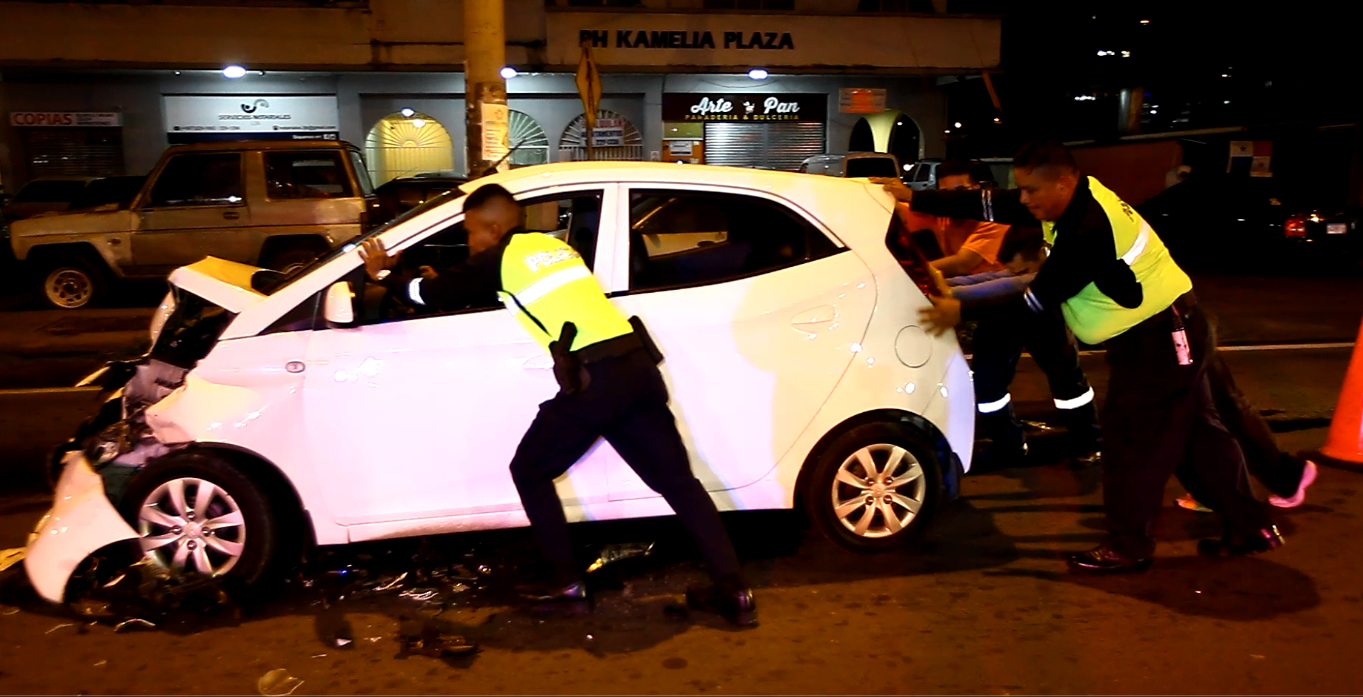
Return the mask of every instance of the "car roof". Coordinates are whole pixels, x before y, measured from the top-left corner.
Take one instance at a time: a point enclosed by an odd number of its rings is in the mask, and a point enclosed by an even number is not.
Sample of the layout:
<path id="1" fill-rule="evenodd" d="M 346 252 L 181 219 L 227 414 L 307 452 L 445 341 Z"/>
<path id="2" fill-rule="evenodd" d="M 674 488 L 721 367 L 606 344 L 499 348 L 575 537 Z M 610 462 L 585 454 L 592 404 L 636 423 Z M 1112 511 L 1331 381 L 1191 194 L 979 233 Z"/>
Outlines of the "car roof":
<path id="1" fill-rule="evenodd" d="M 343 149 L 359 150 L 356 146 L 346 141 L 330 140 L 275 140 L 264 139 L 256 140 L 222 141 L 172 145 L 167 151 L 179 152 L 224 151 L 274 150 L 298 150 Z"/>

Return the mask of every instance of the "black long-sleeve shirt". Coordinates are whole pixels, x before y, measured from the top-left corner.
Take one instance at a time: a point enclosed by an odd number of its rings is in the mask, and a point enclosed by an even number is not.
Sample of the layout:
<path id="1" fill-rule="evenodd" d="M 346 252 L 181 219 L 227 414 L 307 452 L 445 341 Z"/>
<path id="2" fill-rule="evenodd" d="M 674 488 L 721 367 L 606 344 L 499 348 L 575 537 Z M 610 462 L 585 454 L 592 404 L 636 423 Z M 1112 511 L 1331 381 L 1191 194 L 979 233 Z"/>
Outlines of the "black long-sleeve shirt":
<path id="1" fill-rule="evenodd" d="M 414 269 L 395 270 L 381 282 L 387 288 L 412 302 L 442 311 L 495 306 L 499 304 L 497 293 L 501 287 L 500 271 L 503 255 L 513 235 L 523 231 L 518 228 L 505 234 L 497 245 L 471 256 L 463 262 L 442 270 L 433 278 L 421 278 Z"/>
<path id="2" fill-rule="evenodd" d="M 1005 300 L 1024 298 L 1032 311 L 1057 310 L 1063 302 L 1076 295 L 1091 283 L 1096 283 L 1100 290 L 1124 307 L 1138 307 L 1141 301 L 1141 289 L 1128 265 L 1117 256 L 1113 229 L 1105 211 L 1093 197 L 1086 177 L 1081 177 L 1070 204 L 1054 223 L 1054 245 L 1045 263 L 1028 288 Z M 928 190 L 915 192 L 911 204 L 913 210 L 934 215 L 992 221 L 1013 225 L 1037 225 L 1038 221 L 1022 203 L 1020 190 L 985 190 L 975 191 L 942 191 Z"/>

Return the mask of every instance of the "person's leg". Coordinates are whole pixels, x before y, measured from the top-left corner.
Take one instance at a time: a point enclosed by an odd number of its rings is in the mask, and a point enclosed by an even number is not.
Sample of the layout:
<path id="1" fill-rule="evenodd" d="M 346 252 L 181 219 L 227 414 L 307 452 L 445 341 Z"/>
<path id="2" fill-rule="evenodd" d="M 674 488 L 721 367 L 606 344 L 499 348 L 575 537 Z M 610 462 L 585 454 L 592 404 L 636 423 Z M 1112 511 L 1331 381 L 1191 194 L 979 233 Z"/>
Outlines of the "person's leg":
<path id="1" fill-rule="evenodd" d="M 1101 435 L 1094 391 L 1087 379 L 1082 367 L 1077 343 L 1061 316 L 1055 313 L 1041 313 L 1024 325 L 1024 344 L 1038 366 L 1046 375 L 1053 399 L 1061 420 L 1068 432 L 1072 451 L 1077 454 L 1101 450 Z"/>
<path id="2" fill-rule="evenodd" d="M 985 467 L 1018 465 L 1026 452 L 1024 433 L 1013 408 L 1009 387 L 1016 373 L 1016 366 L 1022 350 L 1021 338 L 1015 317 L 1010 317 L 1008 312 L 996 309 L 986 314 L 978 321 L 973 340 L 971 366 L 978 413 L 977 438 L 990 441 L 979 464 Z"/>
<path id="3" fill-rule="evenodd" d="M 1233 376 L 1220 351 L 1213 353 L 1209 367 L 1211 395 L 1226 430 L 1239 441 L 1249 472 L 1275 494 L 1281 497 L 1290 497 L 1296 494 L 1307 465 L 1304 459 L 1282 452 L 1270 427 L 1259 411 L 1247 399 L 1236 384 Z"/>

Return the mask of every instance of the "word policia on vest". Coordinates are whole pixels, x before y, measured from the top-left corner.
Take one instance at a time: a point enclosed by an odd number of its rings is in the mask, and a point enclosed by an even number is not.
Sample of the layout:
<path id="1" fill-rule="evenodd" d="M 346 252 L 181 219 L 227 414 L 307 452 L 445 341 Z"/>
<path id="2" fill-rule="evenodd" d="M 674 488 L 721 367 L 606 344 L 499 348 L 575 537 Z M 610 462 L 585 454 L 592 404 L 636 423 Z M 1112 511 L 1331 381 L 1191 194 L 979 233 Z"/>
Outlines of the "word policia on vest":
<path id="1" fill-rule="evenodd" d="M 580 258 L 579 254 L 571 248 L 564 248 L 551 251 L 543 251 L 524 257 L 524 261 L 531 272 L 536 272 L 541 269 L 560 263 L 569 259 Z"/>

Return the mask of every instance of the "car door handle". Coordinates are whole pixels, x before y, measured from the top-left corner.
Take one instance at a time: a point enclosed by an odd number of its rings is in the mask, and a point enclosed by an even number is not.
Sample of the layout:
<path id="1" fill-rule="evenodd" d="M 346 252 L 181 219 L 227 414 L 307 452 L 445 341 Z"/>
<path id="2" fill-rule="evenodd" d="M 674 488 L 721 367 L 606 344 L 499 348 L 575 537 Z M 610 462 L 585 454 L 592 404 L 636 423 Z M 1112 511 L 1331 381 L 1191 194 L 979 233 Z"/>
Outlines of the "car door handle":
<path id="1" fill-rule="evenodd" d="M 233 211 L 225 211 L 223 214 L 223 218 L 229 220 L 238 220 L 240 217 L 240 213 Z"/>
<path id="2" fill-rule="evenodd" d="M 553 357 L 548 354 L 540 354 L 527 359 L 523 364 L 523 369 L 528 371 L 533 370 L 553 370 Z"/>

